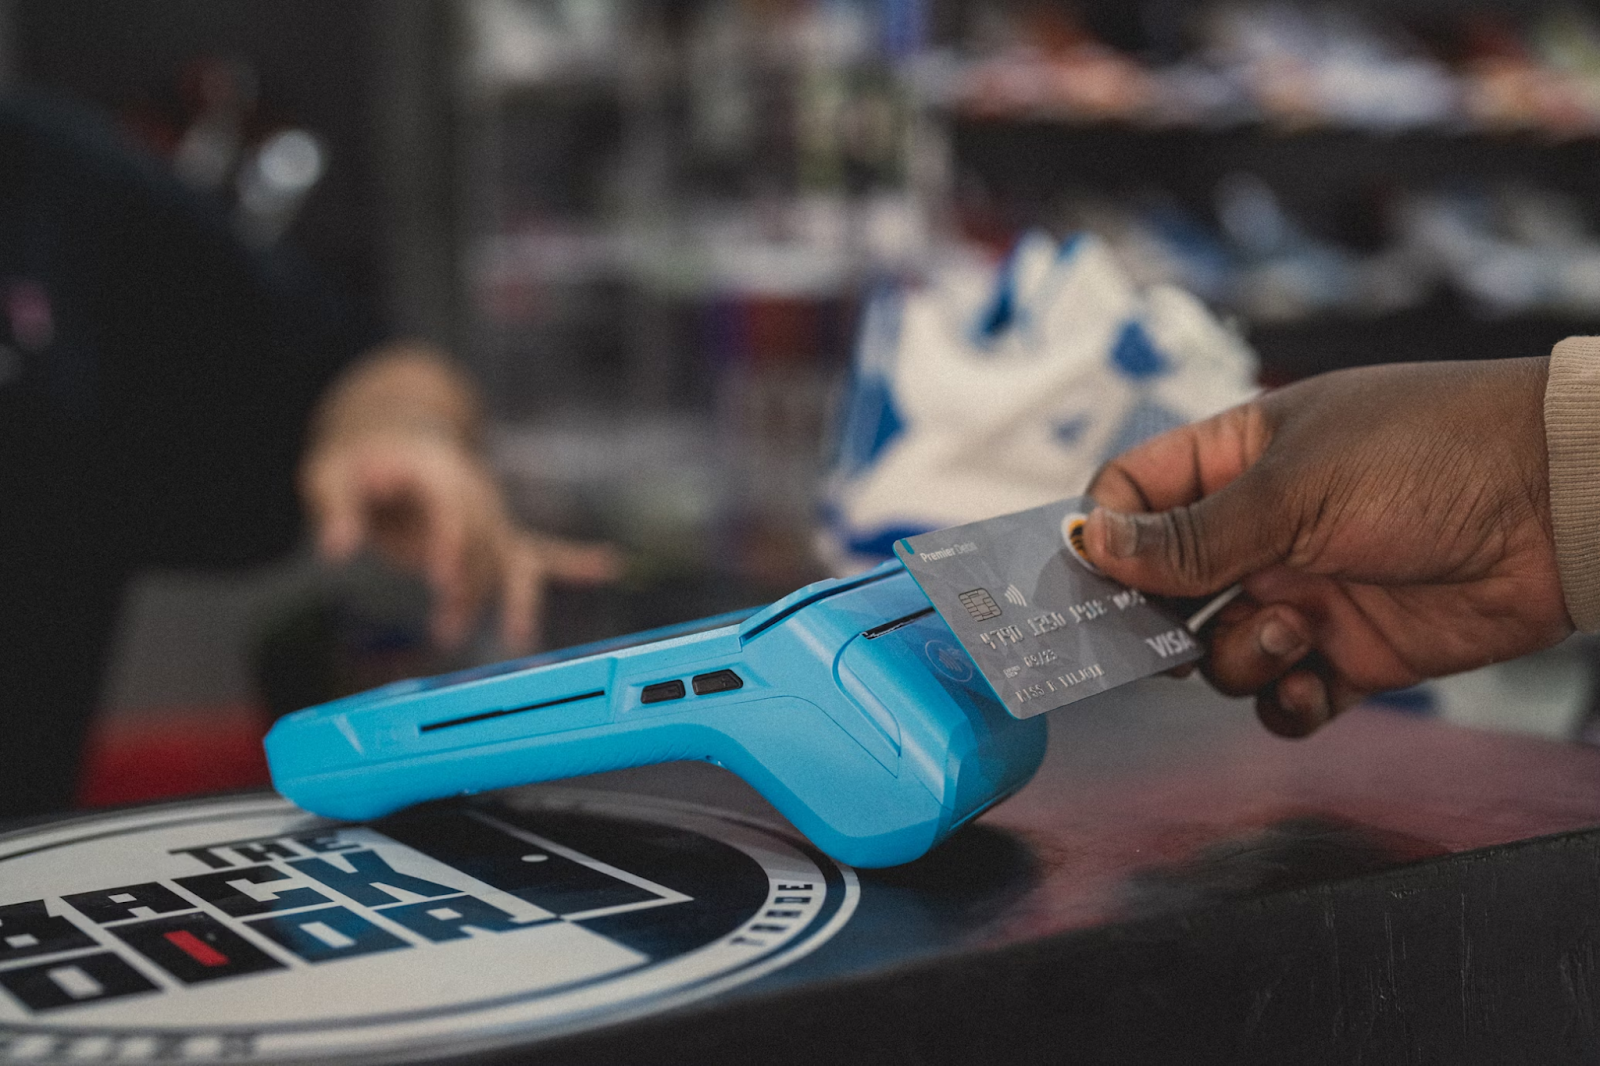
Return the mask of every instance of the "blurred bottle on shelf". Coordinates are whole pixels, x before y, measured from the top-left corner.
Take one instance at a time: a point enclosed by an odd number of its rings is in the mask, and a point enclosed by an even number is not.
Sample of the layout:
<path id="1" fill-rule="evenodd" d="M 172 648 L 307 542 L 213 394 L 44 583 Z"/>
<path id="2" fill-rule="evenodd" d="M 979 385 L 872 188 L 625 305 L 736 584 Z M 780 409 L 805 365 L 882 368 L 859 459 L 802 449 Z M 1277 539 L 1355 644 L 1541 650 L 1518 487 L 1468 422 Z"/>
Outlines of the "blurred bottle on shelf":
<path id="1" fill-rule="evenodd" d="M 211 197 L 229 211 L 240 234 L 251 244 L 266 248 L 279 242 L 297 219 L 306 202 L 327 174 L 329 148 L 315 132 L 280 114 L 272 99 L 264 99 L 258 74 L 251 62 L 240 56 L 202 56 L 187 62 L 165 102 L 146 99 L 121 107 L 122 124 L 143 145 L 168 161 L 173 173 L 187 185 Z"/>
<path id="2" fill-rule="evenodd" d="M 465 5 L 467 33 L 465 73 L 471 85 L 490 96 L 514 87 L 615 77 L 626 28 L 626 5 L 618 0 L 472 0 Z"/>

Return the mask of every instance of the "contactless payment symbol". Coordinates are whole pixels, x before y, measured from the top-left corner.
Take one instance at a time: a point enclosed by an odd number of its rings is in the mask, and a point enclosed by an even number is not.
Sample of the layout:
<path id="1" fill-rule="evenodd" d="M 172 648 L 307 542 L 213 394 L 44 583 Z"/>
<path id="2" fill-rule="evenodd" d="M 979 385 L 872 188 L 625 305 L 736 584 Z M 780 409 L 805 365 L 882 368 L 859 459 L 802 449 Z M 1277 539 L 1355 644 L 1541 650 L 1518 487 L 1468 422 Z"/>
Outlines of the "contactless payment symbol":
<path id="1" fill-rule="evenodd" d="M 950 679 L 959 683 L 965 683 L 971 680 L 974 675 L 973 664 L 965 652 L 949 642 L 938 639 L 928 640 L 925 646 L 925 654 L 932 665 Z"/>
<path id="2" fill-rule="evenodd" d="M 327 823 L 273 796 L 211 801 L 95 816 L 0 837 L 0 1063 L 40 1060 L 243 1062 L 371 1060 L 404 1046 L 408 1054 L 515 1043 L 671 1007 L 755 979 L 816 949 L 849 921 L 859 893 L 853 872 L 783 830 L 702 807 L 574 789 L 539 789 L 499 801 L 438 805 L 366 825 Z"/>

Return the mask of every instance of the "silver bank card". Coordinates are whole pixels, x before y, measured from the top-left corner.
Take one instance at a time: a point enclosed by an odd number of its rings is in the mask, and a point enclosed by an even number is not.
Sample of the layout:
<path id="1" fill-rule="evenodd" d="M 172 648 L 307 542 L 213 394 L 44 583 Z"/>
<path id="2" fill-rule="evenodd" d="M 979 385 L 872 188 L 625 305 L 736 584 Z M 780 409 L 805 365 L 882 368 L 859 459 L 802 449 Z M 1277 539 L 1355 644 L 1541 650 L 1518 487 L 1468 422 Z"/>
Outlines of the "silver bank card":
<path id="1" fill-rule="evenodd" d="M 1189 615 L 1188 605 L 1161 604 L 1102 575 L 1083 555 L 1082 527 L 1094 501 L 1080 496 L 1025 511 L 903 539 L 895 550 L 1012 715 L 1022 719 L 1064 706 L 1122 684 L 1193 661 L 1203 650 L 1180 619 Z"/>

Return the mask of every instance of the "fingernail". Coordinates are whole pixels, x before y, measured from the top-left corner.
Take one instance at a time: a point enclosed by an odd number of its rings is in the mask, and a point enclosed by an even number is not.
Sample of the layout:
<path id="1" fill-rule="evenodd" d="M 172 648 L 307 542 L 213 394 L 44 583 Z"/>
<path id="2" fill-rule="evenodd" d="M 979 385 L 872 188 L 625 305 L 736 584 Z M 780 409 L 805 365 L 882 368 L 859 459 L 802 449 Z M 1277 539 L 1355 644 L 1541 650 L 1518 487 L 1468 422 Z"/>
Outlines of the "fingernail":
<path id="1" fill-rule="evenodd" d="M 1307 710 L 1307 718 L 1316 728 L 1325 724 L 1331 719 L 1332 711 L 1325 690 L 1318 686 Z"/>
<path id="2" fill-rule="evenodd" d="M 1128 558 L 1135 554 L 1137 548 L 1138 534 L 1136 522 L 1131 516 L 1097 507 L 1096 512 L 1100 514 L 1104 525 L 1106 550 L 1113 558 Z"/>
<path id="3" fill-rule="evenodd" d="M 1325 688 L 1320 682 L 1309 686 L 1300 694 L 1306 698 L 1297 700 L 1287 708 L 1294 714 L 1307 734 L 1323 726 L 1331 717 L 1331 710 Z"/>
<path id="4" fill-rule="evenodd" d="M 1262 651 L 1273 658 L 1287 658 L 1302 646 L 1303 642 L 1301 638 L 1293 629 L 1277 618 L 1269 618 L 1258 630 L 1258 643 Z"/>

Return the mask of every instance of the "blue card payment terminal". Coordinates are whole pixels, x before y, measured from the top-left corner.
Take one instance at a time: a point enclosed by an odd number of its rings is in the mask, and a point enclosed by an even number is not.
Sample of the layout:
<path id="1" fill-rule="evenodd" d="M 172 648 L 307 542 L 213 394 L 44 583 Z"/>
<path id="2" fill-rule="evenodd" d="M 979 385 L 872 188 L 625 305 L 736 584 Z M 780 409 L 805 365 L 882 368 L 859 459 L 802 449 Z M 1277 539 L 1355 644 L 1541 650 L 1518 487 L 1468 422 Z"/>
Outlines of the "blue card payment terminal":
<path id="1" fill-rule="evenodd" d="M 365 820 L 426 800 L 668 761 L 706 760 L 738 774 L 819 847 L 842 862 L 865 867 L 893 866 L 919 857 L 959 826 L 1027 783 L 1044 756 L 1045 717 L 1018 719 L 1009 714 L 911 575 L 895 560 L 857 577 L 812 583 L 753 615 L 722 616 L 611 641 L 427 679 L 405 681 L 296 712 L 278 721 L 264 742 L 274 784 L 285 797 L 311 812 L 338 819 Z"/>

